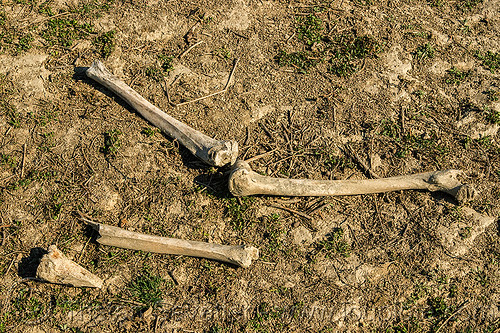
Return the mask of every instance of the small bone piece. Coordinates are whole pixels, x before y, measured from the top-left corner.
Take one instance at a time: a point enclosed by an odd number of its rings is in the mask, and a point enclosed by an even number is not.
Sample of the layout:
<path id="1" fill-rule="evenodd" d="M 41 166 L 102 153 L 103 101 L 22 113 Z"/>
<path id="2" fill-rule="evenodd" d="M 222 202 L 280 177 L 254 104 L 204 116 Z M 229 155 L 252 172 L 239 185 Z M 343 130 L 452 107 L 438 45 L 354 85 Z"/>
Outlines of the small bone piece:
<path id="1" fill-rule="evenodd" d="M 100 236 L 97 240 L 100 244 L 135 250 L 159 253 L 190 256 L 206 258 L 226 262 L 246 268 L 250 266 L 253 260 L 258 259 L 259 254 L 259 250 L 254 247 L 246 245 L 234 246 L 222 245 L 204 242 L 186 240 L 148 235 L 140 233 L 128 231 L 120 228 L 94 222 L 85 219 L 83 220 L 99 232 Z"/>
<path id="2" fill-rule="evenodd" d="M 235 196 L 245 196 L 258 194 L 282 196 L 332 196 L 365 194 L 404 190 L 418 190 L 443 191 L 455 197 L 458 202 L 464 202 L 473 198 L 476 193 L 471 186 L 461 183 L 456 177 L 463 172 L 459 170 L 447 170 L 377 179 L 359 180 L 316 180 L 275 178 L 261 175 L 253 171 L 247 162 L 238 159 L 234 165 L 229 180 L 229 190 Z"/>
<path id="3" fill-rule="evenodd" d="M 103 282 L 101 279 L 82 267 L 66 257 L 55 245 L 51 245 L 48 250 L 48 253 L 43 256 L 36 272 L 36 277 L 51 283 L 54 283 L 68 285 L 76 287 L 89 287 L 102 288 Z"/>
<path id="4" fill-rule="evenodd" d="M 200 132 L 177 120 L 150 103 L 125 83 L 117 78 L 105 67 L 103 63 L 97 60 L 92 63 L 91 67 L 87 69 L 86 74 L 88 77 L 98 82 L 119 96 L 135 109 L 140 114 L 148 121 L 162 130 L 169 136 L 176 139 L 193 154 L 208 164 L 215 166 L 222 166 L 229 163 L 233 164 L 237 158 L 238 152 L 238 146 L 236 141 L 216 140 Z"/>

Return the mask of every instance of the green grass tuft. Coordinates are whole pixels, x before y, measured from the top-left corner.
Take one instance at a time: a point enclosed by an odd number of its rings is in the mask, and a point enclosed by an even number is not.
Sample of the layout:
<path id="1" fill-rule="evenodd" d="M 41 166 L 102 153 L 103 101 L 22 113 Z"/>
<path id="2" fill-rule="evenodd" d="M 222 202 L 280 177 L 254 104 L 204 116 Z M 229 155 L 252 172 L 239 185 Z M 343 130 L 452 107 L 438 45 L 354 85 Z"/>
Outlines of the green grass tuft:
<path id="1" fill-rule="evenodd" d="M 358 70 L 359 66 L 357 60 L 374 57 L 380 52 L 380 45 L 375 39 L 369 36 L 354 37 L 348 36 L 339 36 L 333 40 L 334 49 L 333 51 L 333 55 L 330 61 L 331 65 L 329 69 L 329 72 L 340 77 L 348 77 Z"/>
<path id="2" fill-rule="evenodd" d="M 325 253 L 326 257 L 331 257 L 336 254 L 339 254 L 344 257 L 349 257 L 351 253 L 351 248 L 345 239 L 343 230 L 340 228 L 336 228 L 329 234 L 328 234 L 326 239 L 317 243 L 315 248 L 318 253 Z"/>
<path id="3" fill-rule="evenodd" d="M 487 114 L 487 119 L 490 123 L 495 124 L 499 124 L 500 126 L 500 111 L 492 110 Z"/>
<path id="4" fill-rule="evenodd" d="M 429 42 L 418 47 L 414 53 L 415 58 L 418 60 L 422 60 L 430 58 L 434 58 L 435 53 L 435 49 L 433 47 Z"/>
<path id="5" fill-rule="evenodd" d="M 390 138 L 396 138 L 399 136 L 400 130 L 400 126 L 396 123 L 389 119 L 387 120 L 382 120 L 380 127 L 380 131 L 379 134 L 386 136 Z"/>
<path id="6" fill-rule="evenodd" d="M 114 129 L 116 130 L 111 130 L 104 133 L 104 145 L 101 149 L 100 151 L 106 155 L 115 155 L 119 149 L 121 145 L 121 141 L 119 137 L 122 134 L 121 131 Z"/>
<path id="7" fill-rule="evenodd" d="M 241 197 L 241 204 L 234 198 L 227 199 L 226 212 L 226 216 L 230 217 L 230 223 L 233 229 L 237 231 L 243 231 L 247 227 L 251 225 L 251 221 L 250 216 L 251 211 L 250 210 L 253 202 L 253 198 L 247 197 Z"/>
<path id="8" fill-rule="evenodd" d="M 47 42 L 51 46 L 57 45 L 64 47 L 70 47 L 75 40 L 81 39 L 94 32 L 94 28 L 92 24 L 88 23 L 80 23 L 77 19 L 51 18 L 47 24 L 47 28 L 43 31 L 41 35 Z"/>
<path id="9" fill-rule="evenodd" d="M 317 53 L 306 51 L 288 53 L 281 49 L 275 57 L 275 59 L 279 66 L 290 66 L 296 68 L 299 73 L 307 74 L 310 68 L 314 67 L 323 60 Z"/>
<path id="10" fill-rule="evenodd" d="M 164 279 L 159 276 L 153 275 L 148 269 L 144 269 L 142 273 L 136 277 L 133 281 L 131 281 L 128 287 L 129 290 L 136 299 L 147 307 L 155 307 L 159 306 L 162 299 L 162 293 L 161 289 Z"/>
<path id="11" fill-rule="evenodd" d="M 498 101 L 500 98 L 500 92 L 492 89 L 489 90 L 485 92 L 485 93 L 489 101 Z"/>
<path id="12" fill-rule="evenodd" d="M 275 58 L 279 66 L 290 66 L 295 68 L 300 73 L 307 74 L 309 69 L 317 66 L 317 65 L 326 61 L 329 63 L 328 72 L 340 77 L 348 77 L 358 70 L 360 66 L 359 60 L 374 57 L 379 53 L 381 48 L 379 43 L 373 38 L 369 36 L 364 36 L 356 37 L 348 35 L 341 35 L 331 38 L 323 34 L 323 25 L 321 19 L 313 15 L 306 16 L 308 17 L 298 19 L 298 25 L 297 29 L 298 39 L 303 42 L 305 50 L 293 52 L 279 51 Z M 321 43 L 321 50 L 314 50 L 313 45 Z"/>
<path id="13" fill-rule="evenodd" d="M 0 165 L 5 165 L 10 167 L 11 168 L 16 168 L 17 164 L 16 158 L 13 156 L 2 153 L 0 153 Z"/>
<path id="14" fill-rule="evenodd" d="M 268 240 L 269 244 L 267 248 L 271 253 L 277 252 L 281 247 L 283 242 L 282 238 L 284 231 L 281 225 L 280 216 L 279 214 L 273 214 L 264 218 L 265 226 L 265 230 L 264 237 Z"/>
<path id="15" fill-rule="evenodd" d="M 231 58 L 231 52 L 228 48 L 224 47 L 223 47 L 219 49 L 218 48 L 215 52 L 215 56 L 216 55 L 222 58 L 227 60 Z"/>
<path id="16" fill-rule="evenodd" d="M 159 66 L 156 64 L 149 67 L 145 68 L 144 73 L 146 76 L 160 83 L 169 71 L 173 70 L 173 62 L 174 56 L 168 56 L 164 54 L 159 54 L 158 56 Z"/>
<path id="17" fill-rule="evenodd" d="M 459 70 L 458 70 L 454 67 L 450 68 L 452 69 L 447 70 L 448 76 L 445 81 L 446 83 L 451 84 L 457 84 L 457 85 L 464 81 L 470 74 L 470 72 L 463 72 Z"/>
<path id="18" fill-rule="evenodd" d="M 22 115 L 18 112 L 16 110 L 13 106 L 8 104 L 6 105 L 4 104 L 7 110 L 6 113 L 8 118 L 7 123 L 11 126 L 15 128 L 20 128 L 22 123 L 22 119 L 23 119 Z M 2 105 L 0 105 L 1 109 Z"/>
<path id="19" fill-rule="evenodd" d="M 163 54 L 157 55 L 160 62 L 160 66 L 164 73 L 168 73 L 169 71 L 173 70 L 173 61 L 174 57 L 173 56 L 169 56 Z"/>
<path id="20" fill-rule="evenodd" d="M 435 134 L 428 136 L 425 135 L 417 136 L 411 134 L 407 134 L 397 141 L 399 148 L 396 153 L 396 157 L 403 158 L 410 154 L 419 159 L 423 158 L 429 160 L 433 160 L 437 161 L 448 154 L 449 150 L 445 145 L 441 144 L 439 139 L 437 135 Z"/>
<path id="21" fill-rule="evenodd" d="M 115 45 L 114 40 L 115 32 L 116 31 L 112 30 L 102 34 L 93 40 L 93 44 L 97 49 L 97 50 L 101 57 L 105 58 L 109 57 L 109 56 L 113 50 Z"/>
<path id="22" fill-rule="evenodd" d="M 483 2 L 483 0 L 459 0 L 457 4 L 459 9 L 466 10 L 470 10 L 474 8 L 479 4 Z"/>
<path id="23" fill-rule="evenodd" d="M 446 304 L 445 300 L 441 297 L 436 297 L 432 298 L 428 298 L 428 305 L 429 307 L 425 314 L 426 314 L 427 317 L 431 317 L 442 318 L 448 315 L 453 312 L 453 308 L 451 305 L 450 307 Z"/>
<path id="24" fill-rule="evenodd" d="M 305 17 L 300 17 L 296 19 L 298 24 L 297 28 L 297 32 L 299 40 L 303 41 L 306 45 L 311 46 L 318 43 L 322 40 L 323 36 L 322 31 L 323 33 L 322 21 L 320 18 L 311 14 Z"/>
<path id="25" fill-rule="evenodd" d="M 496 70 L 500 68 L 500 53 L 496 53 L 491 51 L 487 51 L 486 53 L 483 53 L 479 51 L 475 51 L 474 55 L 477 59 L 482 60 L 482 66 L 490 70 L 491 73 L 495 73 Z"/>

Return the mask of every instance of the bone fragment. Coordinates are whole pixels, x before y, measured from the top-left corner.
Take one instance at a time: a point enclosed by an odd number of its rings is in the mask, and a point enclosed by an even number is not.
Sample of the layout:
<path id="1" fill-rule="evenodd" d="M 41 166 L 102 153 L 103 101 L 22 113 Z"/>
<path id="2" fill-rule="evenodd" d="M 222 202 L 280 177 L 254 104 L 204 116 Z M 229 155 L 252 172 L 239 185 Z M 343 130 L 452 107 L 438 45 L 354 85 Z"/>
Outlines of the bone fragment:
<path id="1" fill-rule="evenodd" d="M 66 257 L 55 245 L 51 245 L 48 250 L 48 253 L 43 256 L 36 272 L 36 277 L 42 280 L 52 283 L 68 285 L 76 287 L 87 287 L 102 288 L 103 282 L 101 279 L 82 267 Z"/>
<path id="2" fill-rule="evenodd" d="M 124 100 L 148 121 L 165 132 L 169 136 L 176 139 L 193 154 L 208 164 L 215 166 L 222 166 L 229 163 L 233 164 L 237 158 L 238 152 L 238 146 L 236 141 L 216 140 L 204 134 L 177 120 L 150 103 L 125 83 L 116 77 L 106 68 L 102 62 L 95 60 L 86 72 L 87 76 L 101 84 L 116 94 Z"/>
<path id="3" fill-rule="evenodd" d="M 261 175 L 253 171 L 245 161 L 239 160 L 234 164 L 229 181 L 229 190 L 235 196 L 244 196 L 260 194 L 282 196 L 332 196 L 365 194 L 404 190 L 424 190 L 445 192 L 455 197 L 458 202 L 464 202 L 473 198 L 475 194 L 474 189 L 469 185 L 461 183 L 457 178 L 462 172 L 458 170 L 447 170 L 377 179 L 359 180 L 318 180 L 277 178 Z"/>
<path id="4" fill-rule="evenodd" d="M 246 245 L 234 246 L 222 245 L 204 242 L 186 240 L 148 235 L 129 231 L 116 227 L 98 223 L 85 219 L 86 222 L 99 232 L 100 236 L 97 240 L 100 244 L 119 247 L 134 250 L 138 250 L 150 252 L 207 258 L 229 263 L 247 268 L 251 265 L 252 261 L 258 259 L 259 254 L 259 250 L 254 247 Z"/>

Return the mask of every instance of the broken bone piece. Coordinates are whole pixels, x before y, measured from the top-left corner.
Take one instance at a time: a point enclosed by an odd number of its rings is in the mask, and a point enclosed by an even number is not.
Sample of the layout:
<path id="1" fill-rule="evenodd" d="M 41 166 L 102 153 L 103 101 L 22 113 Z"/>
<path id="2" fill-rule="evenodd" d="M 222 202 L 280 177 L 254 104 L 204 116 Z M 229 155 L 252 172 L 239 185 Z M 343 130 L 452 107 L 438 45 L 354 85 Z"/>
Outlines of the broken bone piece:
<path id="1" fill-rule="evenodd" d="M 116 227 L 93 222 L 84 218 L 84 221 L 98 231 L 100 236 L 96 241 L 101 244 L 134 250 L 139 250 L 149 252 L 207 258 L 229 263 L 247 268 L 251 265 L 252 261 L 258 259 L 259 254 L 259 250 L 254 247 L 246 245 L 234 246 L 223 245 L 197 241 L 184 240 L 143 234 L 129 231 Z"/>
<path id="2" fill-rule="evenodd" d="M 474 198 L 475 191 L 470 185 L 462 184 L 456 177 L 463 172 L 459 170 L 447 170 L 377 179 L 359 180 L 318 180 L 277 178 L 261 175 L 253 171 L 247 162 L 238 159 L 234 165 L 229 180 L 229 190 L 235 196 L 246 196 L 259 194 L 281 196 L 330 196 L 353 195 L 388 192 L 402 190 L 424 190 L 445 192 L 455 197 L 459 204 Z"/>
<path id="3" fill-rule="evenodd" d="M 215 166 L 222 166 L 235 163 L 238 153 L 238 145 L 236 141 L 216 140 L 194 129 L 169 115 L 150 103 L 125 83 L 116 77 L 106 68 L 102 62 L 95 60 L 86 72 L 87 76 L 101 84 L 123 99 L 148 121 L 155 126 L 161 129 L 169 136 L 176 139 L 193 154 L 208 164 Z"/>
<path id="4" fill-rule="evenodd" d="M 55 245 L 51 245 L 48 250 L 48 253 L 43 256 L 37 269 L 36 277 L 42 280 L 52 283 L 74 286 L 75 287 L 87 287 L 102 288 L 103 282 L 101 279 L 82 267 L 66 257 Z"/>

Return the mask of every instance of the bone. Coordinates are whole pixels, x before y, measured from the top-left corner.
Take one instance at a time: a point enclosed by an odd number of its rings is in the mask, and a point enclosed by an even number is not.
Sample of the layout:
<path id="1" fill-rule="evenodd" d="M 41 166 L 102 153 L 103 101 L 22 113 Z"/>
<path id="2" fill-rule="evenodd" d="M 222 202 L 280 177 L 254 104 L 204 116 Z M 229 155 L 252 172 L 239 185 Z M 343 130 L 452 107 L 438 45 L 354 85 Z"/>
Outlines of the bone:
<path id="1" fill-rule="evenodd" d="M 74 286 L 75 287 L 87 287 L 102 288 L 103 282 L 101 279 L 82 267 L 66 257 L 55 245 L 51 245 L 48 250 L 48 253 L 43 256 L 37 269 L 36 277 L 42 280 L 52 283 Z"/>
<path id="2" fill-rule="evenodd" d="M 135 250 L 167 254 L 182 255 L 212 259 L 237 265 L 242 267 L 247 268 L 251 265 L 252 261 L 258 259 L 259 254 L 259 250 L 254 247 L 246 245 L 234 246 L 222 245 L 204 242 L 184 240 L 180 239 L 162 237 L 133 232 L 116 227 L 98 223 L 86 219 L 82 219 L 101 235 L 96 241 L 100 244 Z"/>
<path id="3" fill-rule="evenodd" d="M 150 103 L 125 83 L 116 77 L 105 67 L 103 63 L 97 60 L 92 63 L 91 67 L 87 69 L 86 75 L 104 86 L 124 100 L 130 105 L 149 122 L 162 130 L 169 136 L 176 139 L 193 154 L 206 163 L 213 166 L 222 166 L 235 163 L 238 153 L 238 145 L 236 141 L 216 140 L 200 132 L 177 120 Z"/>
<path id="4" fill-rule="evenodd" d="M 470 185 L 462 184 L 457 178 L 462 172 L 458 170 L 447 170 L 377 179 L 359 180 L 317 180 L 277 178 L 261 175 L 253 171 L 247 162 L 238 159 L 234 165 L 229 180 L 229 190 L 235 196 L 263 195 L 286 196 L 330 196 L 353 195 L 376 193 L 404 190 L 419 190 L 440 191 L 450 194 L 460 203 L 470 200 L 475 196 L 476 192 Z"/>

